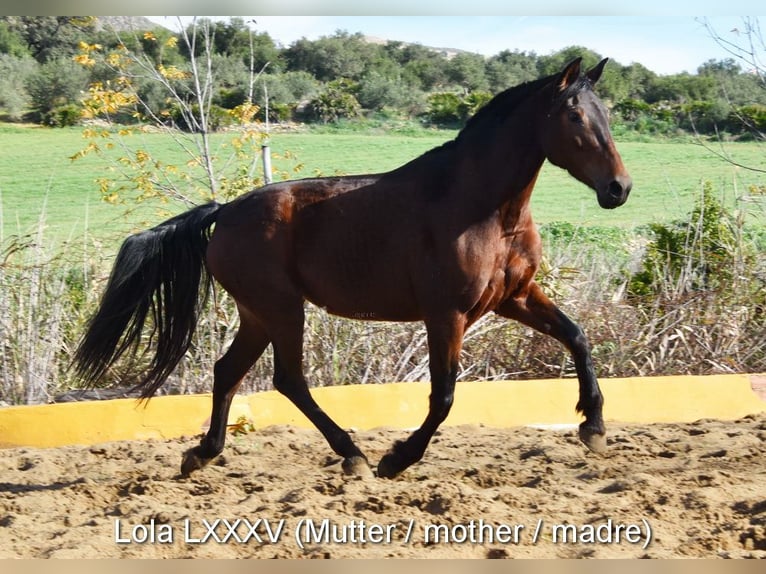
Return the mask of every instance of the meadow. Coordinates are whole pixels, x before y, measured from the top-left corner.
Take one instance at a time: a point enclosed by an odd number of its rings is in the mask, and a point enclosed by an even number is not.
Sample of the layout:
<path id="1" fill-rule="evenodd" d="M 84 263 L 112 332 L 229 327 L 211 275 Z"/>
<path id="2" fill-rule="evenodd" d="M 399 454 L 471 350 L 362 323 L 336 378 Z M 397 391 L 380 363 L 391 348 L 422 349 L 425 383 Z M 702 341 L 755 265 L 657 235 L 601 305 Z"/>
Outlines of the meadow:
<path id="1" fill-rule="evenodd" d="M 599 377 L 766 371 L 766 230 L 765 173 L 738 168 L 693 141 L 616 142 L 635 183 L 628 203 L 617 210 L 600 210 L 593 192 L 551 164 L 544 166 L 533 195 L 533 215 L 542 228 L 545 257 L 537 280 L 564 311 L 575 319 L 588 334 Z M 47 402 L 79 385 L 67 368 L 85 322 L 96 306 L 120 242 L 130 232 L 148 228 L 185 206 L 158 202 L 111 204 L 101 200 L 97 178 L 121 176 L 120 151 L 69 159 L 86 145 L 81 130 L 0 125 L 0 404 Z M 428 379 L 427 336 L 422 326 L 340 320 L 309 306 L 304 340 L 306 369 L 314 386 Z M 422 130 L 408 135 L 377 129 L 368 133 L 303 131 L 271 134 L 276 178 L 381 172 L 389 170 L 452 138 L 456 132 Z M 459 378 L 468 379 L 571 377 L 575 374 L 569 354 L 554 340 L 513 323 L 487 315 L 467 332 Z M 238 324 L 233 304 L 219 290 L 202 315 L 194 345 L 162 391 L 166 393 L 204 392 L 211 389 L 213 362 L 225 351 Z M 168 135 L 141 132 L 124 141 L 131 149 L 144 148 L 163 162 L 183 166 L 188 159 Z M 735 216 L 731 219 L 691 221 L 689 215 L 705 187 Z M 720 148 L 740 164 L 764 168 L 764 147 L 754 143 L 730 143 Z M 273 358 L 268 351 L 252 370 L 242 388 L 246 392 L 270 388 Z M 652 224 L 662 224 L 677 242 L 673 248 L 652 254 Z M 631 280 L 643 265 L 660 283 L 643 283 L 650 295 L 630 296 Z M 132 381 L 123 364 L 102 385 L 123 387 Z M 216 153 L 229 153 L 223 146 L 231 136 L 215 136 Z"/>
<path id="2" fill-rule="evenodd" d="M 70 158 L 86 144 L 79 129 L 50 129 L 35 127 L 0 126 L 0 224 L 0 238 L 38 232 L 43 214 L 46 236 L 56 243 L 69 239 L 79 242 L 85 233 L 100 240 L 111 238 L 116 241 L 127 232 L 157 223 L 166 209 L 181 210 L 182 206 L 142 205 L 138 213 L 133 209 L 129 217 L 125 217 L 126 207 L 103 203 L 95 180 L 100 177 L 119 177 L 114 160 L 120 154 L 116 151 L 106 158 L 89 155 L 72 162 Z M 628 203 L 621 210 L 605 211 L 600 209 L 592 192 L 558 168 L 546 163 L 538 180 L 532 201 L 535 220 L 540 223 L 565 222 L 578 226 L 613 226 L 628 229 L 654 222 L 666 222 L 688 214 L 704 180 L 711 182 L 726 204 L 732 207 L 743 206 L 738 202 L 748 197 L 750 186 L 766 186 L 766 174 L 737 168 L 691 140 L 687 142 L 618 142 L 619 149 L 634 180 L 634 188 Z M 453 137 L 456 132 L 444 131 L 423 132 L 416 136 L 387 134 L 378 130 L 372 134 L 275 133 L 271 137 L 275 178 L 383 172 L 392 169 Z M 156 133 L 143 133 L 124 140 L 127 145 L 148 150 L 166 163 L 184 164 L 188 160 L 168 136 Z M 722 149 L 740 164 L 764 167 L 764 147 L 755 143 L 730 143 Z"/>

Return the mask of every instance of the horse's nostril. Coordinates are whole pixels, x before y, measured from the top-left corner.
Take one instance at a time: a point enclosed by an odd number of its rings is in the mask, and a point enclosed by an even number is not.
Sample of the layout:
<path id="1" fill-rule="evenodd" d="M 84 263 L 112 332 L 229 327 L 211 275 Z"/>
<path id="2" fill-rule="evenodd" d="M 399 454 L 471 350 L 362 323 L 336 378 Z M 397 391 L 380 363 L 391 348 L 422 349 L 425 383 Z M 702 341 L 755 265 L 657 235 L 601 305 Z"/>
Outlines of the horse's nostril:
<path id="1" fill-rule="evenodd" d="M 605 188 L 600 188 L 598 195 L 599 203 L 602 207 L 610 209 L 621 205 L 625 203 L 633 183 L 629 177 L 616 176 Z"/>
<path id="2" fill-rule="evenodd" d="M 615 180 L 609 184 L 608 193 L 612 198 L 617 199 L 622 198 L 624 189 L 622 185 L 619 181 Z"/>

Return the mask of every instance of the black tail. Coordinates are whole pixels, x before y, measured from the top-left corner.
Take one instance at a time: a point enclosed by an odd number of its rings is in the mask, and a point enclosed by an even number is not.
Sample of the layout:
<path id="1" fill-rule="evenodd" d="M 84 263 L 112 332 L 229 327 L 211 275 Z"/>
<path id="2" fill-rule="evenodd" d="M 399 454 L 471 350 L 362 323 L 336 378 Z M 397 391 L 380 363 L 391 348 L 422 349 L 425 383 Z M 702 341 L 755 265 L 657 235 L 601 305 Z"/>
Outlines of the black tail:
<path id="1" fill-rule="evenodd" d="M 217 217 L 220 205 L 213 202 L 193 209 L 144 232 L 129 237 L 120 248 L 105 292 L 98 310 L 92 318 L 75 354 L 74 364 L 77 374 L 88 384 L 96 383 L 127 350 L 136 355 L 147 317 L 151 314 L 150 338 L 156 351 L 136 384 L 143 398 L 150 398 L 173 371 L 190 345 L 200 309 L 206 298 L 211 281 L 204 264 L 205 251 L 210 237 L 210 229 Z"/>

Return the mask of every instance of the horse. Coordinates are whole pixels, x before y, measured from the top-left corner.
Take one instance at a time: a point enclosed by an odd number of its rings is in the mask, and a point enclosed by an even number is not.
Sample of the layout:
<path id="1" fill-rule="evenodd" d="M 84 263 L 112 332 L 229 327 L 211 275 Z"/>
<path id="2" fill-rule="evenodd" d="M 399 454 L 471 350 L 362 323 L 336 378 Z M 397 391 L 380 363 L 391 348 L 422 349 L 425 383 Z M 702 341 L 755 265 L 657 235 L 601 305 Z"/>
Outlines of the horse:
<path id="1" fill-rule="evenodd" d="M 426 327 L 431 385 L 427 415 L 419 428 L 393 445 L 377 464 L 377 477 L 392 478 L 423 458 L 431 438 L 451 410 L 463 337 L 468 327 L 488 312 L 517 321 L 559 340 L 574 358 L 580 395 L 575 409 L 586 418 L 579 426 L 579 438 L 592 452 L 606 449 L 601 395 L 585 333 L 546 296 L 534 279 L 541 259 L 541 240 L 530 212 L 530 197 L 539 172 L 546 159 L 595 191 L 600 207 L 613 209 L 626 202 L 633 183 L 612 140 L 606 108 L 593 91 L 608 59 L 584 72 L 578 57 L 557 73 L 502 91 L 470 118 L 455 138 L 386 173 L 303 179 L 267 184 L 224 204 L 214 202 L 197 206 L 152 228 L 128 237 L 120 249 L 100 304 L 73 355 L 77 374 L 90 385 L 103 377 L 124 353 L 135 354 L 149 331 L 153 353 L 137 379 L 142 399 L 149 399 L 166 380 L 190 346 L 200 310 L 214 279 L 235 299 L 240 325 L 227 351 L 215 362 L 210 428 L 198 444 L 184 453 L 181 464 L 182 477 L 202 468 L 223 451 L 230 403 L 247 372 L 271 343 L 274 354 L 273 386 L 309 418 L 341 459 L 344 473 L 374 476 L 367 458 L 350 437 L 313 399 L 301 364 L 305 301 L 345 318 L 401 322 L 422 321 Z"/>

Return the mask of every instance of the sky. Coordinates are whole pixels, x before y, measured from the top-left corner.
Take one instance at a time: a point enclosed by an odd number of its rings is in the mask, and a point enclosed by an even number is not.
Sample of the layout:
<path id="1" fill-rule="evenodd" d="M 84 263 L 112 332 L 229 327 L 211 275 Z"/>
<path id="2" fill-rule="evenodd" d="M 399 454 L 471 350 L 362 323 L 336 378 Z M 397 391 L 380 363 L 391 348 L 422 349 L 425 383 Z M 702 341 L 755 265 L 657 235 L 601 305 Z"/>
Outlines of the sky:
<path id="1" fill-rule="evenodd" d="M 242 16 L 247 20 L 255 20 L 254 29 L 268 34 L 284 47 L 303 37 L 312 40 L 332 34 L 338 30 L 435 47 L 454 48 L 491 56 L 507 49 L 546 55 L 568 46 L 583 46 L 625 65 L 638 62 L 658 74 L 695 73 L 699 65 L 710 59 L 723 59 L 731 56 L 714 41 L 702 22 L 708 21 L 720 35 L 735 42 L 742 40 L 743 20 L 740 16 L 713 16 L 701 17 L 677 15 L 651 16 L 424 16 L 276 16 Z M 177 16 L 149 16 L 152 20 L 174 30 L 179 28 Z M 185 23 L 190 21 L 190 17 L 182 17 Z M 213 18 L 226 20 L 231 16 Z"/>

